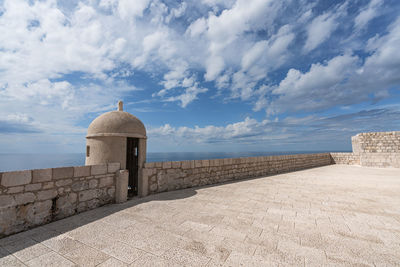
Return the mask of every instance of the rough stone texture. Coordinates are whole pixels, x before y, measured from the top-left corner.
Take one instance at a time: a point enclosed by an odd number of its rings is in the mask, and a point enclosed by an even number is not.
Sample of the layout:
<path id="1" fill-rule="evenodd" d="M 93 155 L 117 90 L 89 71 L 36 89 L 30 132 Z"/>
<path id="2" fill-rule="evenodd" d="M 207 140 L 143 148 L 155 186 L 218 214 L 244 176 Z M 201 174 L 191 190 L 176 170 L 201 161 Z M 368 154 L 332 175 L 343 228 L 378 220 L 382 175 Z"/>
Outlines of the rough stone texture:
<path id="1" fill-rule="evenodd" d="M 360 156 L 356 154 L 352 153 L 330 153 L 332 160 L 332 164 L 336 164 L 355 165 L 360 165 Z"/>
<path id="2" fill-rule="evenodd" d="M 19 234 L 0 240 L 0 251 L 8 251 L 7 256 L 0 259 L 0 266 L 17 265 L 10 263 L 10 256 L 28 266 L 46 266 L 51 263 L 57 266 L 75 265 L 80 266 L 400 266 L 400 212 L 398 208 L 400 203 L 400 169 L 375 169 L 356 166 L 333 165 L 323 167 L 255 179 L 251 179 L 218 185 L 163 193 L 129 201 L 123 204 L 105 206 L 89 212 L 80 214 Z M 80 208 L 85 209 L 89 205 L 97 205 L 95 201 L 88 203 L 84 202 Z M 34 256 L 28 258 L 21 257 L 23 253 Z M 51 248 L 51 252 L 42 248 Z"/>
<path id="3" fill-rule="evenodd" d="M 69 178 L 73 177 L 74 169 L 73 167 L 65 167 L 61 168 L 53 168 L 53 179 L 62 179 Z"/>
<path id="4" fill-rule="evenodd" d="M 122 203 L 126 201 L 127 199 L 128 191 L 129 171 L 127 170 L 121 170 L 117 172 L 116 179 L 115 195 L 116 203 Z"/>
<path id="5" fill-rule="evenodd" d="M 107 172 L 107 164 L 104 164 L 100 165 L 95 165 L 91 166 L 91 175 L 99 175 L 106 174 Z"/>
<path id="6" fill-rule="evenodd" d="M 1 180 L 0 193 L 0 238 L 7 235 L 18 232 L 55 220 L 67 217 L 79 212 L 98 207 L 115 201 L 115 168 L 121 164 L 112 164 L 95 166 L 83 166 L 47 169 L 42 169 L 29 171 L 0 173 Z M 90 168 L 94 167 L 96 173 L 101 173 L 101 175 L 91 177 Z"/>
<path id="7" fill-rule="evenodd" d="M 17 205 L 23 205 L 27 203 L 31 203 L 35 201 L 36 197 L 35 194 L 31 193 L 27 192 L 29 193 L 26 193 L 18 194 L 14 196 L 16 204 Z"/>
<path id="8" fill-rule="evenodd" d="M 118 163 L 109 163 L 107 164 L 108 168 L 108 173 L 114 173 L 119 170 L 120 170 L 120 165 L 122 164 Z"/>
<path id="9" fill-rule="evenodd" d="M 395 132 L 379 132 L 361 133 L 356 135 L 352 137 L 352 144 L 354 153 L 400 153 L 400 131 Z"/>
<path id="10" fill-rule="evenodd" d="M 35 183 L 49 181 L 53 180 L 52 179 L 52 170 L 51 168 L 49 169 L 38 169 L 32 170 L 32 182 Z"/>
<path id="11" fill-rule="evenodd" d="M 352 137 L 352 141 L 353 153 L 331 153 L 332 163 L 337 164 L 358 165 L 370 167 L 377 167 L 384 168 L 389 167 L 400 168 L 400 131 L 396 132 L 379 132 L 361 133 Z"/>
<path id="12" fill-rule="evenodd" d="M 147 179 L 149 185 L 148 189 L 150 194 L 187 188 L 191 187 L 225 182 L 233 180 L 242 179 L 293 171 L 309 168 L 322 166 L 331 164 L 331 157 L 329 153 L 322 153 L 320 154 L 307 154 L 279 156 L 258 157 L 227 159 L 205 160 L 200 160 L 176 162 L 162 162 L 162 164 L 150 163 L 146 163 L 143 172 L 144 179 Z"/>
<path id="13" fill-rule="evenodd" d="M 77 166 L 79 167 L 74 167 L 74 177 L 81 177 L 90 176 L 90 166 Z"/>
<path id="14" fill-rule="evenodd" d="M 27 171 L 23 171 L 7 172 L 2 174 L 1 185 L 7 187 L 23 185 L 31 183 L 32 179 L 32 171 L 28 170 Z"/>
<path id="15" fill-rule="evenodd" d="M 36 183 L 34 184 L 29 184 L 25 186 L 25 191 L 36 191 L 41 189 L 42 188 L 42 184 L 40 183 Z"/>

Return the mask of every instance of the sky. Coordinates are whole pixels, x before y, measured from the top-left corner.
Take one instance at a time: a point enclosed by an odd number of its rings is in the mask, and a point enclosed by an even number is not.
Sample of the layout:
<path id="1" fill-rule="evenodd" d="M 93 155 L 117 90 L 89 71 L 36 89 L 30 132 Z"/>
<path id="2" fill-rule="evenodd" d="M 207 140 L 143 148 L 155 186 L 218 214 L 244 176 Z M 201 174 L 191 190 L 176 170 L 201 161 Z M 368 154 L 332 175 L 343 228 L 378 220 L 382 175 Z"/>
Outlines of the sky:
<path id="1" fill-rule="evenodd" d="M 102 113 L 116 109 L 118 100 L 124 100 L 124 109 L 138 117 L 147 126 L 148 152 L 277 151 L 351 151 L 351 137 L 359 132 L 400 130 L 400 0 L 386 0 L 311 1 L 303 0 L 202 0 L 184 1 L 162 0 L 46 0 L 40 1 L 0 0 L 0 153 L 84 153 L 86 131 L 91 121 Z"/>

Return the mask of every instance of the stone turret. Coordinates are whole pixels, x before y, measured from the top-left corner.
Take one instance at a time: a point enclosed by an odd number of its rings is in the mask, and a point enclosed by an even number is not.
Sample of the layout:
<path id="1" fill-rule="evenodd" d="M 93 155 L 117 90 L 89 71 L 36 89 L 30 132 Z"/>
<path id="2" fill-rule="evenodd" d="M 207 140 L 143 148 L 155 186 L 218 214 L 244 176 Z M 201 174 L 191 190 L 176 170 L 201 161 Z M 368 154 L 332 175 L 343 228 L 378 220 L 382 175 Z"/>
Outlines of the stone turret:
<path id="1" fill-rule="evenodd" d="M 87 134 L 86 159 L 86 165 L 103 164 L 113 162 L 119 162 L 122 169 L 129 169 L 129 186 L 131 194 L 137 194 L 142 195 L 140 191 L 143 184 L 141 184 L 142 170 L 146 157 L 146 130 L 144 124 L 135 116 L 127 112 L 123 111 L 123 101 L 118 101 L 118 110 L 105 113 L 96 118 L 89 126 Z"/>

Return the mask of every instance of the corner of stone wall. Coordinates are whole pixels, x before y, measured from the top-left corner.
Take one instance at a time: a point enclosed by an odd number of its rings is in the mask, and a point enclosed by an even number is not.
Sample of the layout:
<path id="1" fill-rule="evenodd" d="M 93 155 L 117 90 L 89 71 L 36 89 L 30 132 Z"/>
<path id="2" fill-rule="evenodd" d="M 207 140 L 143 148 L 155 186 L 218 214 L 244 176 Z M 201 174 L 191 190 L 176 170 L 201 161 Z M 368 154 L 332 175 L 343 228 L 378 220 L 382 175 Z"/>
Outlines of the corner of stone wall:
<path id="1" fill-rule="evenodd" d="M 33 227 L 39 225 L 70 216 L 74 214 L 95 208 L 105 204 L 115 202 L 116 171 L 120 169 L 120 163 L 110 163 L 100 165 L 67 167 L 8 172 L 0 173 L 0 237 L 25 230 Z"/>

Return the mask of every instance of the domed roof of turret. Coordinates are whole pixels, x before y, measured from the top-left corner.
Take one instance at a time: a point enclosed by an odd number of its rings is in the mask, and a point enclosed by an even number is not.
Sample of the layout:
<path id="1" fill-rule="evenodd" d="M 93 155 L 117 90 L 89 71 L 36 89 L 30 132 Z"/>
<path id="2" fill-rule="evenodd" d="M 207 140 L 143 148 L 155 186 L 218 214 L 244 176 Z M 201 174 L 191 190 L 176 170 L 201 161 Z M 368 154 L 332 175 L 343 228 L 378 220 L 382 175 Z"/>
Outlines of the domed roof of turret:
<path id="1" fill-rule="evenodd" d="M 122 110 L 122 101 L 120 101 L 118 110 L 105 113 L 101 115 L 91 122 L 88 128 L 87 138 L 93 137 L 104 136 L 121 136 L 125 137 L 146 138 L 146 130 L 144 124 L 136 117 L 129 113 Z"/>

